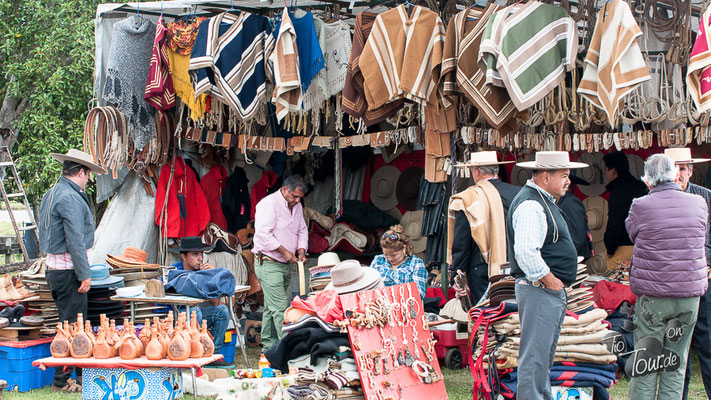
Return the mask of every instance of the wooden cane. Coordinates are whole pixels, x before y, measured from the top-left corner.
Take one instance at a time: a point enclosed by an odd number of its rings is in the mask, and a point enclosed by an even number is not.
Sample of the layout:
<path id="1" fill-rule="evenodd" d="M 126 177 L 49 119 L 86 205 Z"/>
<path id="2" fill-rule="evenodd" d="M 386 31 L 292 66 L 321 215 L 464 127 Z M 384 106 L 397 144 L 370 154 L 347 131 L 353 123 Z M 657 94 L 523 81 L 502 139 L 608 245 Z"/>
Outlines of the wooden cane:
<path id="1" fill-rule="evenodd" d="M 297 264 L 298 271 L 299 275 L 299 279 L 300 295 L 302 296 L 306 294 L 306 287 L 305 276 L 304 265 L 302 261 L 298 261 Z"/>

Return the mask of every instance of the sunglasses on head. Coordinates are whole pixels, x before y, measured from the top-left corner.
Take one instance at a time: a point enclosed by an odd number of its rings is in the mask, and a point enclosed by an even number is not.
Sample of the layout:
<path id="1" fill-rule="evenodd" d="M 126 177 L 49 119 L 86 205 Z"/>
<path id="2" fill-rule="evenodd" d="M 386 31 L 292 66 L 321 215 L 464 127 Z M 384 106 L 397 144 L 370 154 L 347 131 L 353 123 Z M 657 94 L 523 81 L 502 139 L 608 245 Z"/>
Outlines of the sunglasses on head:
<path id="1" fill-rule="evenodd" d="M 398 235 L 390 233 L 384 233 L 381 239 L 388 239 L 396 241 L 402 241 Z"/>

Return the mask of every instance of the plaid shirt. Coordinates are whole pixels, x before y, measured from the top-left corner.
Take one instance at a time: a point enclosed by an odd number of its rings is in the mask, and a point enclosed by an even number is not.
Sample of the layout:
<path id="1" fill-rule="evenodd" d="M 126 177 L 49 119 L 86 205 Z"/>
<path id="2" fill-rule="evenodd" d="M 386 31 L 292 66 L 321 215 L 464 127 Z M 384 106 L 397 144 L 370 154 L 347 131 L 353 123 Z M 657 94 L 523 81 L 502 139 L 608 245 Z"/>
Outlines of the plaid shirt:
<path id="1" fill-rule="evenodd" d="M 385 285 L 392 286 L 412 282 L 416 283 L 420 296 L 424 300 L 427 287 L 427 272 L 423 260 L 414 255 L 404 260 L 395 270 L 384 255 L 377 255 L 369 266 L 379 271 Z"/>
<path id="2" fill-rule="evenodd" d="M 512 221 L 514 233 L 514 254 L 519 266 L 529 280 L 534 281 L 541 279 L 549 273 L 550 269 L 542 258 L 540 250 L 544 243 L 548 228 L 546 214 L 541 204 L 536 201 L 529 200 L 521 203 L 514 211 L 512 217 Z M 525 185 L 535 188 L 553 204 L 555 198 L 530 180 Z"/>
<path id="3" fill-rule="evenodd" d="M 705 201 L 710 211 L 711 210 L 711 190 L 701 186 L 689 182 L 685 191 L 685 192 L 698 195 L 702 197 Z M 707 227 L 705 246 L 707 263 L 708 266 L 711 266 L 711 212 L 710 212 Z"/>

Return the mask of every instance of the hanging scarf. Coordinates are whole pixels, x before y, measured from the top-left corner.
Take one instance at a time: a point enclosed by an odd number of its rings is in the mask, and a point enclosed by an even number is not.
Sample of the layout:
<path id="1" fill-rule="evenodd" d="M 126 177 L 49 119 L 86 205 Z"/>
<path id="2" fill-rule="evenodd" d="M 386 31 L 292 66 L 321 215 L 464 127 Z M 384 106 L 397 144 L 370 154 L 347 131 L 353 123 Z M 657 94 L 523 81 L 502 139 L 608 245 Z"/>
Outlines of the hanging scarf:
<path id="1" fill-rule="evenodd" d="M 169 70 L 168 50 L 166 45 L 167 39 L 167 30 L 165 26 L 163 18 L 160 18 L 156 27 L 156 33 L 150 62 L 149 73 L 144 95 L 145 100 L 155 108 L 162 111 L 167 111 L 175 106 L 175 92 Z"/>
<path id="2" fill-rule="evenodd" d="M 709 25 L 711 17 L 711 6 L 704 13 L 700 21 L 697 37 L 692 50 L 688 66 L 686 81 L 689 93 L 693 99 L 699 112 L 704 112 L 711 109 L 711 37 L 709 37 Z"/>
<path id="3" fill-rule="evenodd" d="M 127 117 L 130 128 L 130 134 L 136 149 L 141 149 L 154 137 L 156 128 L 155 117 L 155 109 L 143 99 L 149 74 L 149 69 L 156 30 L 156 26 L 149 20 L 137 16 L 133 16 L 118 22 L 114 26 L 107 68 L 106 82 L 103 96 L 106 103 L 116 104 L 117 108 Z"/>
<path id="4" fill-rule="evenodd" d="M 170 22 L 167 26 L 168 34 L 168 47 L 179 54 L 189 56 L 191 52 L 198 30 L 200 24 L 207 19 L 204 17 L 197 17 L 193 19 L 187 19 Z"/>

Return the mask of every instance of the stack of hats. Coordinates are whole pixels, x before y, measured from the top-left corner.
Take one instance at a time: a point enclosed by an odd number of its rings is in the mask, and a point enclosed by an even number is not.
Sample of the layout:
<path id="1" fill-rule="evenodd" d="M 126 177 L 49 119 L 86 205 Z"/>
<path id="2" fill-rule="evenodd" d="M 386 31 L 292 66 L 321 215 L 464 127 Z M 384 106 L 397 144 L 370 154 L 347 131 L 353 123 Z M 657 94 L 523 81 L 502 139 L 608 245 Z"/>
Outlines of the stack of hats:
<path id="1" fill-rule="evenodd" d="M 309 268 L 310 276 L 309 284 L 311 295 L 320 292 L 325 289 L 328 284 L 331 283 L 331 269 L 337 264 L 341 262 L 337 254 L 332 252 L 329 252 L 319 255 L 316 266 Z"/>
<path id="2" fill-rule="evenodd" d="M 99 325 L 101 314 L 105 314 L 109 318 L 121 318 L 124 314 L 124 302 L 110 300 L 110 297 L 116 294 L 115 289 L 124 286 L 124 279 L 122 276 L 110 275 L 110 268 L 102 264 L 90 266 L 91 274 L 91 287 L 88 293 L 88 312 L 87 319 L 94 325 Z"/>
<path id="3" fill-rule="evenodd" d="M 326 287 L 325 290 L 335 290 L 339 295 L 384 287 L 380 274 L 376 269 L 361 265 L 357 260 L 351 260 L 342 261 L 334 266 L 330 271 L 332 280 Z"/>
<path id="4" fill-rule="evenodd" d="M 424 210 L 415 211 L 407 211 L 400 220 L 400 224 L 404 229 L 410 239 L 410 245 L 413 253 L 416 254 L 423 255 L 427 247 L 427 237 L 422 235 L 422 226 L 424 215 Z"/>
<path id="5" fill-rule="evenodd" d="M 28 311 L 35 312 L 35 316 L 40 317 L 45 321 L 41 331 L 42 334 L 51 335 L 55 335 L 55 328 L 59 320 L 57 308 L 48 285 L 45 278 L 46 262 L 46 258 L 40 258 L 27 270 L 20 273 L 20 279 L 23 284 L 35 293 L 34 297 L 28 298 L 25 302 Z"/>
<path id="6" fill-rule="evenodd" d="M 115 256 L 107 253 L 106 261 L 112 268 L 109 273 L 113 276 L 119 276 L 123 278 L 124 286 L 137 286 L 144 285 L 147 280 L 152 279 L 157 279 L 160 275 L 160 266 L 157 264 L 151 264 L 147 263 L 147 253 L 140 249 L 133 247 L 127 247 L 121 256 Z"/>

